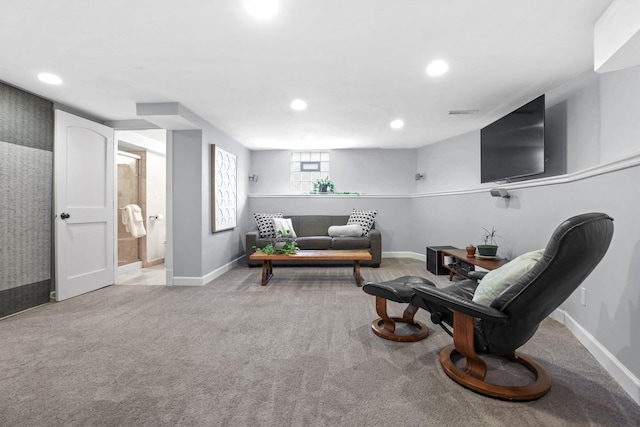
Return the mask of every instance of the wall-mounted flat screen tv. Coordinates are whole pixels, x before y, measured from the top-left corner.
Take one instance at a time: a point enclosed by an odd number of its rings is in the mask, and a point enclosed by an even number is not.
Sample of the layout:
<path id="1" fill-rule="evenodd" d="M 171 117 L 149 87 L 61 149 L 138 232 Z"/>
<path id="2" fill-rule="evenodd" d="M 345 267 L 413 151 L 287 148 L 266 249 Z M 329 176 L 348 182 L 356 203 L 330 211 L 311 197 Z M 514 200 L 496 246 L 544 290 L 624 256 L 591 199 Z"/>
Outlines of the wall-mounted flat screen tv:
<path id="1" fill-rule="evenodd" d="M 543 95 L 487 126 L 481 130 L 481 183 L 505 181 L 541 174 L 545 171 L 545 96 Z"/>

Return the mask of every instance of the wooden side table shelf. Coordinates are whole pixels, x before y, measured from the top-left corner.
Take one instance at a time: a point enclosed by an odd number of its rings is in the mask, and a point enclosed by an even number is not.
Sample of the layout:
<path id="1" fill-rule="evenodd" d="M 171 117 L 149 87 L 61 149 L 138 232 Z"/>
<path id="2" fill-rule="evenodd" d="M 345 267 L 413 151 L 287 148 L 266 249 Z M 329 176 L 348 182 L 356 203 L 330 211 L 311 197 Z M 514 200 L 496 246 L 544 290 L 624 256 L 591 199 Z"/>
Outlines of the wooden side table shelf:
<path id="1" fill-rule="evenodd" d="M 465 249 L 444 249 L 442 253 L 441 263 L 450 271 L 449 280 L 451 280 L 455 274 L 468 279 L 468 275 L 469 271 L 474 271 L 476 266 L 489 270 L 493 270 L 507 263 L 508 260 L 501 258 L 487 258 L 476 256 L 468 257 Z M 454 258 L 454 267 L 451 267 L 444 262 L 445 256 L 449 256 Z"/>

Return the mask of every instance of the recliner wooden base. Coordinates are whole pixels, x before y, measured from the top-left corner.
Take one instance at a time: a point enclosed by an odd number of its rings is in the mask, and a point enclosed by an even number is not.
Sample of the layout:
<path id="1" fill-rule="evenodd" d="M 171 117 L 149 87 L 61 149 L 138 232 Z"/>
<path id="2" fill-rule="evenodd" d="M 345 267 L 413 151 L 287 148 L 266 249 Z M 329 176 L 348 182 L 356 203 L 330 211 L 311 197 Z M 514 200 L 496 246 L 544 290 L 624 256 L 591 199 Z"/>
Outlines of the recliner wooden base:
<path id="1" fill-rule="evenodd" d="M 413 342 L 421 340 L 425 338 L 429 335 L 429 331 L 426 325 L 421 322 L 414 320 L 415 313 L 419 310 L 419 307 L 409 304 L 403 313 L 403 317 L 392 317 L 387 315 L 387 299 L 376 295 L 376 309 L 377 313 L 380 317 L 372 322 L 371 327 L 373 332 L 378 336 L 385 339 L 401 342 Z M 399 333 L 396 323 L 402 323 L 407 325 L 412 332 L 410 333 Z"/>
<path id="2" fill-rule="evenodd" d="M 454 343 L 444 348 L 440 354 L 440 362 L 443 369 L 448 376 L 461 385 L 480 394 L 499 399 L 521 401 L 528 401 L 537 399 L 543 396 L 550 390 L 552 382 L 549 374 L 542 366 L 529 357 L 513 352 L 502 357 L 510 361 L 521 365 L 534 375 L 535 379 L 533 383 L 523 386 L 508 386 L 492 384 L 484 381 L 487 370 L 486 362 L 477 355 L 474 348 L 473 317 L 454 311 Z M 467 360 L 464 370 L 457 368 L 452 358 L 459 354 Z"/>

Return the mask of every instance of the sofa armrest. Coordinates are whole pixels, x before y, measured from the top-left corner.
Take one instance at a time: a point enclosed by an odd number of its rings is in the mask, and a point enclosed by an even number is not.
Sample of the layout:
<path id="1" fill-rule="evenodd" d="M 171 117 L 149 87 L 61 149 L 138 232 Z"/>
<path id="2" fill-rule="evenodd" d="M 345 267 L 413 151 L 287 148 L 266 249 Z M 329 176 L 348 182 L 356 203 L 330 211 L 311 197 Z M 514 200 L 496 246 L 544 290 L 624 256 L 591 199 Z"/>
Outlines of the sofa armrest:
<path id="1" fill-rule="evenodd" d="M 372 229 L 369 231 L 370 245 L 370 251 L 372 255 L 372 260 L 371 262 L 372 266 L 377 267 L 380 265 L 381 261 L 382 247 L 381 238 L 382 236 L 380 231 L 376 229 Z"/>
<path id="2" fill-rule="evenodd" d="M 259 237 L 259 233 L 258 229 L 253 231 L 246 232 L 246 236 L 245 240 L 246 246 L 245 248 L 247 261 L 249 257 L 254 251 L 253 247 L 256 245 L 256 242 Z"/>

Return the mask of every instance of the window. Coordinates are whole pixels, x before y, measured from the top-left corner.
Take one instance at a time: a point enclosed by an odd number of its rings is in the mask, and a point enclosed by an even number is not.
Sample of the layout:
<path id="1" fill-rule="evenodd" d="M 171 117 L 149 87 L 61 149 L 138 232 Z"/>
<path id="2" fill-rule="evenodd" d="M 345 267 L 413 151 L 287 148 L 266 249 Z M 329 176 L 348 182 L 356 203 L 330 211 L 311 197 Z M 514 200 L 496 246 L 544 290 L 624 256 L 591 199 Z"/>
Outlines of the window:
<path id="1" fill-rule="evenodd" d="M 291 152 L 290 177 L 290 190 L 297 192 L 308 192 L 313 191 L 313 183 L 320 178 L 330 177 L 329 170 L 329 152 Z"/>

